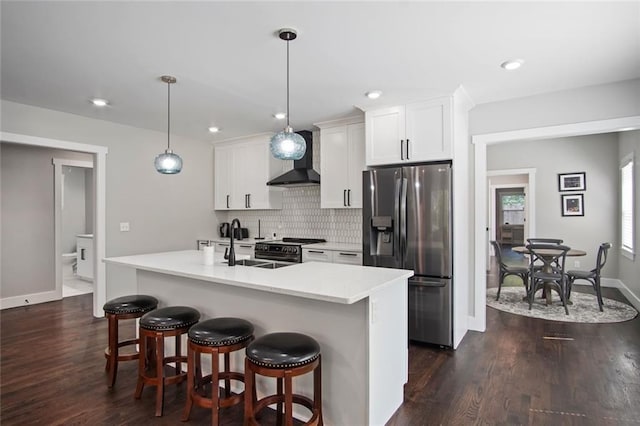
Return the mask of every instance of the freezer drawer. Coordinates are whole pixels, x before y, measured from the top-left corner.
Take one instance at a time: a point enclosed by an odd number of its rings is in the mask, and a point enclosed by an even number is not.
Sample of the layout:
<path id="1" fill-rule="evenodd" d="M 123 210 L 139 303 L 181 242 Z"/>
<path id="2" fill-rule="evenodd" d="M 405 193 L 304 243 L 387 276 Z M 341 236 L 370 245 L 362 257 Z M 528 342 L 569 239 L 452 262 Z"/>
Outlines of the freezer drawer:
<path id="1" fill-rule="evenodd" d="M 409 278 L 408 298 L 409 312 L 409 340 L 452 347 L 452 281 L 448 279 L 442 279 L 419 277 Z"/>

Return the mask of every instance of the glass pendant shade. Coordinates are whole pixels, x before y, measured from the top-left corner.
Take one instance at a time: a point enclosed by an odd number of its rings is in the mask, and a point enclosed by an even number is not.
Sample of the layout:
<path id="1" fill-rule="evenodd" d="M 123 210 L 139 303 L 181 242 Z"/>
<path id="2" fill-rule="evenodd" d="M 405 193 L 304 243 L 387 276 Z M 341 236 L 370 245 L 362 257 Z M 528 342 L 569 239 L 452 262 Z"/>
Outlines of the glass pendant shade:
<path id="1" fill-rule="evenodd" d="M 164 153 L 160 154 L 156 157 L 154 162 L 156 170 L 160 173 L 165 174 L 176 174 L 180 172 L 182 168 L 183 163 L 181 157 L 176 154 L 174 154 L 171 150 L 167 149 Z"/>
<path id="2" fill-rule="evenodd" d="M 170 125 L 171 121 L 170 106 L 170 86 L 178 81 L 174 76 L 165 75 L 160 77 L 161 81 L 167 83 L 167 148 L 164 153 L 159 154 L 155 159 L 154 164 L 157 171 L 162 174 L 176 174 L 181 171 L 183 164 L 182 158 L 173 152 L 170 147 Z"/>
<path id="3" fill-rule="evenodd" d="M 294 132 L 292 128 L 289 126 L 282 131 L 276 134 L 271 138 L 270 145 L 270 150 L 273 157 L 278 159 L 287 160 L 298 160 L 302 158 L 306 151 L 306 143 L 303 137 Z"/>

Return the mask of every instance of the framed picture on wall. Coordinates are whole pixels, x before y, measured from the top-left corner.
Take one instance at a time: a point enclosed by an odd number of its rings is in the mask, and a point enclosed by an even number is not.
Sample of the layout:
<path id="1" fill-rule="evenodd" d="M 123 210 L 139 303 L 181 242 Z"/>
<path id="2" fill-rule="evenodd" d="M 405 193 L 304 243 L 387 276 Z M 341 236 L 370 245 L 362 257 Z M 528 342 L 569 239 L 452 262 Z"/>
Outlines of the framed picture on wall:
<path id="1" fill-rule="evenodd" d="M 577 172 L 575 173 L 568 173 L 558 174 L 559 182 L 559 192 L 570 191 L 582 191 L 586 190 L 586 172 Z"/>
<path id="2" fill-rule="evenodd" d="M 567 194 L 565 195 L 561 195 L 562 211 L 562 216 L 584 216 L 584 199 L 583 194 Z"/>

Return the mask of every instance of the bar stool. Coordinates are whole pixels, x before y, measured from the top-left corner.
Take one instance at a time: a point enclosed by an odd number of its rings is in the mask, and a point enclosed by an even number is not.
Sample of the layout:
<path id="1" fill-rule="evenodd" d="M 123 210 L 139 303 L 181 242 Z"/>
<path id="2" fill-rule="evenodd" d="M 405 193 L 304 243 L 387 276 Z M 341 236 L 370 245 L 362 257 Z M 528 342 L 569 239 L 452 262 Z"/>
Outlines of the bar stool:
<path id="1" fill-rule="evenodd" d="M 181 363 L 186 362 L 186 356 L 182 356 L 181 349 L 181 335 L 187 333 L 190 327 L 199 321 L 200 313 L 195 309 L 183 306 L 173 306 L 154 310 L 142 316 L 139 323 L 140 353 L 147 353 L 148 338 L 153 339 L 155 354 L 155 359 L 139 356 L 138 379 L 134 397 L 139 400 L 145 384 L 156 386 L 156 417 L 162 416 L 164 391 L 165 385 L 180 383 L 186 379 L 186 373 L 181 372 Z M 175 336 L 175 356 L 164 357 L 164 337 Z M 170 376 L 164 376 L 164 365 L 175 362 L 175 374 Z M 147 370 L 155 362 L 155 376 L 148 375 Z"/>
<path id="2" fill-rule="evenodd" d="M 108 345 L 105 351 L 106 364 L 105 369 L 108 373 L 108 387 L 112 388 L 115 384 L 118 366 L 119 361 L 124 361 L 135 360 L 139 358 L 139 352 L 135 352 L 126 354 L 119 354 L 119 348 L 127 346 L 134 345 L 139 343 L 139 339 L 131 339 L 119 342 L 119 325 L 118 321 L 122 320 L 139 318 L 151 310 L 156 309 L 158 302 L 156 298 L 146 295 L 129 295 L 110 300 L 102 306 L 108 321 Z"/>
<path id="3" fill-rule="evenodd" d="M 311 411 L 312 416 L 306 425 L 322 425 L 321 370 L 320 347 L 316 340 L 304 334 L 287 332 L 279 332 L 265 335 L 251 342 L 246 348 L 245 369 L 245 425 L 257 425 L 256 414 L 269 405 L 277 403 L 277 423 L 280 424 L 282 419 L 282 403 L 284 402 L 285 425 L 292 426 L 293 422 L 292 408 L 294 403 L 304 406 Z M 313 380 L 314 381 L 313 400 L 305 396 L 293 393 L 292 378 L 313 371 Z M 255 390 L 255 374 L 277 378 L 277 393 L 257 400 Z M 251 391 L 251 396 L 247 396 L 247 391 Z"/>
<path id="4" fill-rule="evenodd" d="M 231 380 L 239 381 L 244 383 L 244 374 L 237 372 L 232 372 L 230 368 L 230 353 L 246 347 L 254 338 L 253 334 L 254 328 L 250 322 L 239 318 L 215 318 L 198 323 L 190 328 L 188 334 L 189 338 L 187 358 L 188 393 L 182 421 L 188 421 L 193 403 L 200 407 L 211 409 L 213 426 L 217 426 L 219 422 L 219 409 L 235 405 L 243 401 L 244 391 L 232 396 L 230 386 Z M 201 376 L 200 362 L 202 353 L 211 354 L 211 374 L 205 377 Z M 219 381 L 225 380 L 225 388 L 224 397 L 220 398 Z M 204 385 L 211 383 L 211 397 L 205 396 Z M 224 370 L 220 372 L 219 359 L 220 354 L 224 354 Z"/>

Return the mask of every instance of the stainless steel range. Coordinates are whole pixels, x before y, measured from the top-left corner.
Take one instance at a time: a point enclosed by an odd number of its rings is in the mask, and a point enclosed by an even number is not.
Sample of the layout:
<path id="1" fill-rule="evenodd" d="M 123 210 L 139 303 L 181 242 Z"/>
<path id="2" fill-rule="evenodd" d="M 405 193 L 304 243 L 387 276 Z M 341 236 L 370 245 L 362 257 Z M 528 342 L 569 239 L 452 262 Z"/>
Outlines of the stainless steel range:
<path id="1" fill-rule="evenodd" d="M 274 261 L 298 263 L 302 263 L 302 246 L 310 244 L 326 242 L 326 239 L 292 238 L 284 238 L 281 240 L 276 241 L 260 242 L 255 244 L 255 248 L 254 255 L 256 259 L 274 260 Z"/>

